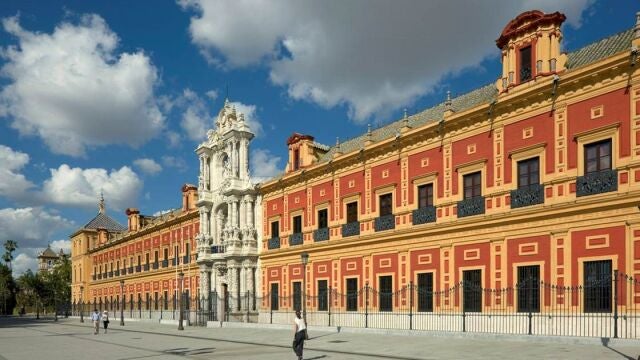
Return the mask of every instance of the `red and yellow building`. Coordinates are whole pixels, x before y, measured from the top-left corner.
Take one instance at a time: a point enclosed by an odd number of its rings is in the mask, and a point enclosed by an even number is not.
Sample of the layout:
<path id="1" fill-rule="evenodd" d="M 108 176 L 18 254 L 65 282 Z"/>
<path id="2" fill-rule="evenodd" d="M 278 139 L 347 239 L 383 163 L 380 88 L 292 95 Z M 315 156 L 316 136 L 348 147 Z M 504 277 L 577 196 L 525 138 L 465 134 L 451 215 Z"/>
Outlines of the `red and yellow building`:
<path id="1" fill-rule="evenodd" d="M 72 302 L 76 304 L 81 303 L 105 304 L 115 310 L 123 297 L 126 301 L 125 309 L 132 303 L 138 308 L 138 302 L 144 303 L 143 308 L 156 310 L 174 308 L 173 297 L 177 294 L 179 287 L 179 272 L 184 274 L 183 290 L 192 298 L 196 297 L 199 278 L 199 271 L 196 262 L 196 251 L 195 240 L 199 227 L 199 213 L 196 205 L 197 199 L 197 188 L 193 185 L 183 185 L 182 190 L 182 207 L 157 216 L 142 215 L 136 208 L 127 208 L 128 226 L 122 226 L 106 214 L 103 200 L 101 200 L 97 216 L 71 235 L 72 251 Z M 123 290 L 121 293 L 121 281 L 124 281 Z"/>
<path id="2" fill-rule="evenodd" d="M 452 288 L 464 280 L 485 289 L 511 288 L 525 277 L 560 286 L 581 286 L 593 278 L 612 275 L 615 270 L 633 277 L 640 276 L 640 69 L 637 49 L 640 45 L 640 22 L 633 28 L 569 53 L 561 52 L 563 14 L 532 11 L 519 15 L 506 26 L 496 43 L 502 55 L 503 70 L 495 84 L 490 84 L 380 128 L 329 148 L 315 143 L 312 136 L 296 134 L 288 139 L 289 161 L 285 174 L 260 186 L 263 199 L 263 240 L 260 260 L 262 295 L 277 293 L 282 300 L 276 308 L 287 309 L 295 305 L 285 297 L 300 293 L 300 285 L 306 275 L 306 294 L 322 294 L 329 287 L 344 295 L 367 286 L 392 293 L 412 284 L 438 291 Z M 624 293 L 623 305 L 640 304 L 640 290 Z M 483 311 L 497 305 L 495 297 L 483 298 L 475 311 Z M 545 295 L 541 306 L 550 307 L 564 299 Z M 310 256 L 305 275 L 300 256 L 305 251 Z M 581 301 L 571 304 L 585 311 L 592 305 Z M 330 304 L 337 310 L 348 307 L 344 300 Z M 270 307 L 268 298 L 261 304 L 268 313 Z M 434 306 L 444 306 L 444 296 Z M 309 299 L 307 308 L 318 305 Z"/>

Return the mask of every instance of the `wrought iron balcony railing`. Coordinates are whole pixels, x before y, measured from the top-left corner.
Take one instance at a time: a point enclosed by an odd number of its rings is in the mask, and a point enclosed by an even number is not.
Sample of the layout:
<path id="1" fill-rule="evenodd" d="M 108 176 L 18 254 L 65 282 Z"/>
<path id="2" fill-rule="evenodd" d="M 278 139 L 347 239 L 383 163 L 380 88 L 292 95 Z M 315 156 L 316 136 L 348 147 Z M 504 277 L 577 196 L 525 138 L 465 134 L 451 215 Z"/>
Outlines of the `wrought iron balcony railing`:
<path id="1" fill-rule="evenodd" d="M 422 224 L 434 222 L 436 221 L 436 208 L 433 206 L 425 206 L 427 207 L 422 207 L 412 211 L 412 221 L 413 225 L 417 225 Z"/>
<path id="2" fill-rule="evenodd" d="M 136 272 L 141 272 L 141 267 L 142 269 L 141 265 L 138 265 L 134 268 L 136 268 Z"/>
<path id="3" fill-rule="evenodd" d="M 268 249 L 276 249 L 280 248 L 280 238 L 278 237 L 273 237 L 268 240 Z"/>
<path id="4" fill-rule="evenodd" d="M 127 268 L 125 267 L 120 270 L 121 274 L 122 275 L 126 275 L 127 273 Z"/>
<path id="5" fill-rule="evenodd" d="M 149 263 L 147 263 L 143 265 L 143 270 L 145 271 L 149 271 L 150 267 Z"/>
<path id="6" fill-rule="evenodd" d="M 225 246 L 223 245 L 212 245 L 211 248 L 211 253 L 214 254 L 221 254 L 225 253 Z"/>
<path id="7" fill-rule="evenodd" d="M 326 228 L 319 228 L 315 230 L 314 229 L 313 237 L 315 242 L 324 241 L 329 240 L 329 228 L 325 227 Z"/>
<path id="8" fill-rule="evenodd" d="M 158 262 L 154 262 L 152 265 L 152 269 L 157 270 L 159 268 L 159 264 Z"/>
<path id="9" fill-rule="evenodd" d="M 532 77 L 532 71 L 531 67 L 522 67 L 520 70 L 520 82 L 524 82 L 530 80 Z"/>
<path id="10" fill-rule="evenodd" d="M 129 274 L 133 274 L 134 272 L 134 267 L 132 266 L 130 266 L 128 272 Z"/>
<path id="11" fill-rule="evenodd" d="M 289 236 L 289 245 L 302 245 L 303 243 L 303 234 L 301 233 L 294 233 Z"/>
<path id="12" fill-rule="evenodd" d="M 374 228 L 376 232 L 381 231 L 390 230 L 395 228 L 395 215 L 391 214 L 387 214 L 389 215 L 384 215 L 379 217 L 374 220 Z"/>
<path id="13" fill-rule="evenodd" d="M 172 266 L 176 266 L 179 265 L 178 260 L 180 260 L 176 257 L 175 256 L 172 260 Z"/>
<path id="14" fill-rule="evenodd" d="M 109 271 L 111 272 L 108 272 L 108 276 L 109 278 L 113 277 L 113 271 Z"/>
<path id="15" fill-rule="evenodd" d="M 580 197 L 608 192 L 617 191 L 618 181 L 617 174 L 617 170 L 613 169 L 609 169 L 607 170 L 602 170 L 598 172 L 590 173 L 583 176 L 579 176 L 576 181 L 576 196 Z"/>
<path id="16" fill-rule="evenodd" d="M 528 186 L 516 189 L 511 191 L 510 199 L 511 208 L 517 208 L 540 204 L 544 204 L 544 186 L 540 184 L 533 184 Z"/>
<path id="17" fill-rule="evenodd" d="M 98 280 L 101 280 L 102 278 L 102 274 L 98 274 L 97 277 Z"/>
<path id="18" fill-rule="evenodd" d="M 114 276 L 120 276 L 120 271 L 119 270 L 115 270 L 114 272 Z"/>
<path id="19" fill-rule="evenodd" d="M 95 282 L 97 276 L 94 274 L 93 273 L 92 278 Z"/>
<path id="20" fill-rule="evenodd" d="M 353 222 L 347 223 L 342 225 L 341 232 L 342 236 L 345 237 L 353 236 L 361 234 L 360 233 L 360 223 L 359 221 L 355 221 Z"/>
<path id="21" fill-rule="evenodd" d="M 477 196 L 462 200 L 457 203 L 457 214 L 458 218 L 476 215 L 485 213 L 484 196 Z"/>
<path id="22" fill-rule="evenodd" d="M 184 255 L 183 258 L 183 262 L 184 264 L 188 264 L 190 261 L 190 255 Z"/>
<path id="23" fill-rule="evenodd" d="M 164 268 L 168 267 L 169 263 L 168 259 L 163 260 L 161 262 L 161 266 Z"/>

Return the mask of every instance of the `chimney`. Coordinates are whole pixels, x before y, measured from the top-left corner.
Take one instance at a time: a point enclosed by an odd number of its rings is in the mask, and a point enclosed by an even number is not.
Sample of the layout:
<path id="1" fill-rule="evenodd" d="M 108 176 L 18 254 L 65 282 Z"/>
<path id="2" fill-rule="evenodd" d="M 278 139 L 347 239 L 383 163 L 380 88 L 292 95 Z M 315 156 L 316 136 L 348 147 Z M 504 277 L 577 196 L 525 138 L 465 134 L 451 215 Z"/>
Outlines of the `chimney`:
<path id="1" fill-rule="evenodd" d="M 198 199 L 197 186 L 190 184 L 184 184 L 182 187 L 182 211 L 184 212 L 195 209 Z"/>
<path id="2" fill-rule="evenodd" d="M 128 218 L 128 231 L 130 232 L 134 232 L 139 230 L 140 228 L 140 213 L 138 209 L 136 208 L 127 208 L 126 210 L 126 214 Z"/>

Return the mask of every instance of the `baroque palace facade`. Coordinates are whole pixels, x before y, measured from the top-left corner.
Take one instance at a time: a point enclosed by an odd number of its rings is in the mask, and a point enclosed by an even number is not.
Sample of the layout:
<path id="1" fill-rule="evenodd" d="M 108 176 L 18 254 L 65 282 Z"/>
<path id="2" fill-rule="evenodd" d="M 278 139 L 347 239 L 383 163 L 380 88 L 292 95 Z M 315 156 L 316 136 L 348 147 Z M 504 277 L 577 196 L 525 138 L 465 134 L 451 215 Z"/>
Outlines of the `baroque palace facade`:
<path id="1" fill-rule="evenodd" d="M 288 140 L 289 160 L 284 174 L 261 185 L 263 208 L 261 266 L 264 321 L 275 321 L 273 312 L 301 307 L 318 312 L 378 311 L 455 309 L 479 313 L 497 308 L 538 312 L 567 305 L 570 312 L 611 312 L 612 294 L 611 282 L 594 285 L 592 280 L 618 273 L 640 277 L 640 75 L 637 50 L 640 45 L 640 15 L 634 28 L 568 53 L 561 52 L 563 14 L 529 11 L 515 17 L 495 41 L 502 55 L 502 72 L 495 83 L 447 100 L 438 105 L 375 130 L 328 148 L 315 142 L 313 136 L 294 134 Z M 640 302 L 639 286 L 621 292 L 617 304 L 633 307 Z M 540 284 L 554 284 L 553 289 L 581 289 L 581 297 L 544 294 Z M 527 281 L 532 284 L 518 296 L 497 293 L 495 289 L 512 288 Z M 381 296 L 402 291 L 412 286 L 424 291 L 415 296 Z M 465 287 L 450 297 L 445 292 L 461 285 Z M 301 254 L 308 255 L 308 265 L 302 265 Z M 326 317 L 309 320 L 326 325 Z M 301 304 L 301 293 L 312 294 Z M 365 299 L 368 289 L 376 289 Z"/>
<path id="2" fill-rule="evenodd" d="M 182 207 L 164 214 L 156 216 L 141 215 L 137 208 L 127 208 L 128 226 L 123 226 L 106 214 L 104 199 L 101 199 L 97 216 L 71 235 L 72 285 L 72 300 L 74 304 L 83 303 L 101 304 L 114 310 L 118 309 L 116 305 L 124 298 L 127 311 L 132 310 L 130 304 L 135 304 L 135 308 L 161 310 L 175 309 L 176 305 L 174 299 L 180 287 L 179 280 L 179 272 L 184 274 L 182 287 L 190 299 L 196 296 L 199 278 L 199 273 L 196 261 L 196 236 L 199 226 L 199 219 L 197 205 L 197 187 L 187 184 L 182 187 Z M 124 286 L 121 292 L 121 280 Z"/>

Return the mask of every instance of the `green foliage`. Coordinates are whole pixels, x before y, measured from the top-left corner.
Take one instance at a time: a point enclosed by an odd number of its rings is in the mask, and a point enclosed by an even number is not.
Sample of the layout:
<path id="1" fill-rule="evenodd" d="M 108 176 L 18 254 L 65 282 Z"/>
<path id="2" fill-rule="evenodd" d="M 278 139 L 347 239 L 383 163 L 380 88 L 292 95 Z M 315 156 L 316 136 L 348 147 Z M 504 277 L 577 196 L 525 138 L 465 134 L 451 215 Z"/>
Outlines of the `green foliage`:
<path id="1" fill-rule="evenodd" d="M 4 264 L 0 264 L 0 313 L 5 315 L 12 314 L 14 309 L 16 305 L 16 301 L 17 285 L 14 280 L 10 268 Z"/>
<path id="2" fill-rule="evenodd" d="M 69 305 L 71 300 L 71 262 L 65 255 L 56 264 L 51 272 L 35 273 L 28 270 L 19 277 L 18 280 L 20 291 L 18 295 L 18 304 L 28 309 L 34 309 L 36 306 L 53 309 L 55 307 L 60 308 Z"/>
<path id="3" fill-rule="evenodd" d="M 6 240 L 4 244 L 5 252 L 2 258 L 9 267 L 11 270 L 11 264 L 14 258 L 13 256 L 13 252 L 18 248 L 18 246 L 16 242 L 12 240 Z"/>

